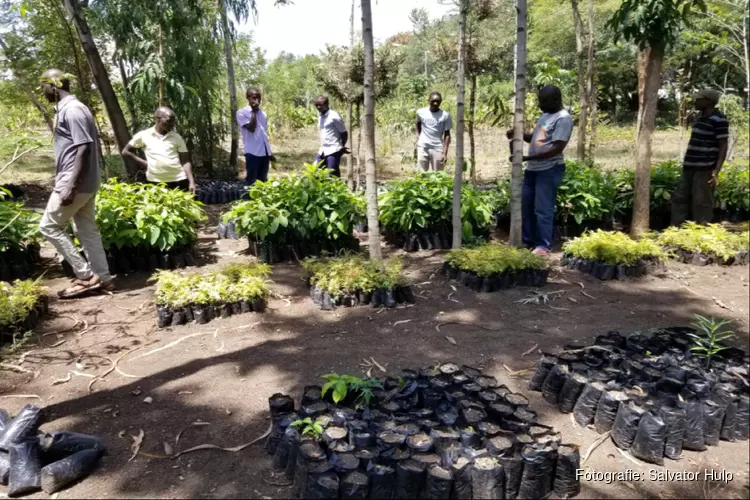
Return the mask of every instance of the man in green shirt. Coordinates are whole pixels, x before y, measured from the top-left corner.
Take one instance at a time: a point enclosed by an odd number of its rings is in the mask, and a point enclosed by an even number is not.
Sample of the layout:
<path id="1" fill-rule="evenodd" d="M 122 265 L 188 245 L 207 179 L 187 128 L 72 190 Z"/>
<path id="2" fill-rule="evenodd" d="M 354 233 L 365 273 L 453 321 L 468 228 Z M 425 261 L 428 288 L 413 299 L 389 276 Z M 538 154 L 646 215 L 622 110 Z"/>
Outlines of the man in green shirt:
<path id="1" fill-rule="evenodd" d="M 155 126 L 142 131 L 136 134 L 123 150 L 122 155 L 132 159 L 146 168 L 146 176 L 149 183 L 165 183 L 169 189 L 178 189 L 195 193 L 196 188 L 185 140 L 174 130 L 176 119 L 174 112 L 170 108 L 162 106 L 155 111 Z M 146 160 L 142 159 L 135 153 L 135 149 L 144 149 Z"/>

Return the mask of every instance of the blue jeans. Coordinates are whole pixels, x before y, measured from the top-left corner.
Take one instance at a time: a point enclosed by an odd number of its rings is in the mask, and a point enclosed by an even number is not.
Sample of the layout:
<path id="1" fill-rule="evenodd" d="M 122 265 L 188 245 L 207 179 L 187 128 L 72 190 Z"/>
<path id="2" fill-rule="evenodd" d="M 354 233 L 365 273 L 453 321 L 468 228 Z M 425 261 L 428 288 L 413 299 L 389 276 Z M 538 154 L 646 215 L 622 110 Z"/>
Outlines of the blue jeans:
<path id="1" fill-rule="evenodd" d="M 322 161 L 324 162 L 322 166 L 327 168 L 330 172 L 330 174 L 340 178 L 340 164 L 341 158 L 345 152 L 340 151 L 327 156 L 317 155 L 315 159 L 316 164 Z"/>
<path id="2" fill-rule="evenodd" d="M 547 249 L 551 248 L 553 233 L 554 211 L 556 203 L 556 194 L 565 170 L 565 164 L 561 163 L 549 169 L 540 171 L 525 171 L 524 176 L 522 195 L 522 237 L 524 245 L 535 248 L 540 247 Z"/>

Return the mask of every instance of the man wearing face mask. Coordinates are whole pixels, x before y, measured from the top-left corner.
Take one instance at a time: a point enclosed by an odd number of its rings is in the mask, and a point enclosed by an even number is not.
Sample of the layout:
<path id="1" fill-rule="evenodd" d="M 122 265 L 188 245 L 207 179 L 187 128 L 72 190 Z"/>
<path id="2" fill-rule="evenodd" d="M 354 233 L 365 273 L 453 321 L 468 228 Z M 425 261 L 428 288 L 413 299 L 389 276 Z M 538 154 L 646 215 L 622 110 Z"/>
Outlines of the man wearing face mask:
<path id="1" fill-rule="evenodd" d="M 149 183 L 164 183 L 169 189 L 178 189 L 195 193 L 196 188 L 186 144 L 182 137 L 174 130 L 176 119 L 174 112 L 165 105 L 157 109 L 155 113 L 155 126 L 136 134 L 123 150 L 122 155 L 130 158 L 146 168 L 146 177 Z M 135 149 L 144 149 L 146 160 L 142 159 L 135 153 Z"/>
<path id="2" fill-rule="evenodd" d="M 450 115 L 447 111 L 440 109 L 442 98 L 440 93 L 434 91 L 429 97 L 429 106 L 418 110 L 416 123 L 417 143 L 417 153 L 418 165 L 421 171 L 443 171 L 451 139 L 450 131 L 452 127 L 452 120 Z"/>
<path id="3" fill-rule="evenodd" d="M 114 291 L 114 284 L 110 274 L 100 234 L 95 221 L 95 208 L 96 194 L 100 185 L 100 147 L 96 126 L 91 111 L 70 92 L 70 82 L 68 76 L 59 70 L 53 69 L 45 72 L 41 78 L 41 86 L 46 99 L 55 105 L 55 113 L 53 139 L 56 170 L 53 190 L 40 223 L 40 231 L 71 266 L 76 276 L 72 286 L 58 293 L 61 299 L 71 299 L 93 291 Z M 82 257 L 67 232 L 68 223 L 72 220 L 74 230 L 87 258 Z"/>
<path id="4" fill-rule="evenodd" d="M 524 133 L 524 141 L 530 143 L 528 154 L 522 157 L 527 164 L 524 176 L 522 195 L 522 239 L 525 246 L 533 250 L 533 254 L 548 255 L 552 244 L 554 213 L 557 191 L 562 179 L 565 169 L 563 152 L 569 141 L 573 126 L 573 120 L 567 111 L 563 108 L 561 91 L 557 86 L 549 85 L 541 89 L 538 95 L 539 108 L 544 112 L 537 122 L 533 133 Z M 508 130 L 507 135 L 508 139 L 513 139 L 513 130 Z"/>

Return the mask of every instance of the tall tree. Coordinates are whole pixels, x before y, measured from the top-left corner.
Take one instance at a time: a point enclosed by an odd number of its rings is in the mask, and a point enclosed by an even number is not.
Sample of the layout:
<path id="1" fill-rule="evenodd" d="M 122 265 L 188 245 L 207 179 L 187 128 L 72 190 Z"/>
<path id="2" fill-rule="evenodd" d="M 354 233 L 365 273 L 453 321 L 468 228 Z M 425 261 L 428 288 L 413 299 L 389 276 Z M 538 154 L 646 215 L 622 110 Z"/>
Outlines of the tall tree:
<path id="1" fill-rule="evenodd" d="M 11 71 L 19 87 L 27 96 L 34 106 L 40 113 L 50 131 L 52 131 L 53 127 L 51 119 L 47 110 L 39 101 L 35 93 L 30 90 L 33 86 L 29 84 L 29 80 L 28 76 L 24 74 L 23 70 L 9 47 L 1 36 L 0 38 L 0 47 L 3 51 L 3 53 L 8 61 Z"/>
<path id="2" fill-rule="evenodd" d="M 370 0 L 361 0 L 362 30 L 364 53 L 364 141 L 366 161 L 365 165 L 366 175 L 366 193 L 370 259 L 375 262 L 382 262 L 382 257 L 379 226 L 379 215 L 377 195 L 377 181 L 375 139 L 375 101 L 374 90 L 375 68 L 373 30 L 371 4 Z"/>
<path id="3" fill-rule="evenodd" d="M 588 148 L 588 158 L 593 163 L 595 148 L 597 122 L 598 116 L 598 102 L 597 89 L 595 83 L 596 44 L 595 29 L 595 13 L 594 0 L 588 0 L 587 18 L 588 30 L 588 44 L 587 59 L 586 82 L 587 105 L 588 105 L 590 131 L 588 139 L 589 143 Z"/>
<path id="4" fill-rule="evenodd" d="M 586 144 L 587 126 L 589 107 L 589 100 L 587 88 L 586 73 L 584 69 L 585 31 L 579 8 L 579 4 L 578 0 L 571 0 L 574 23 L 576 43 L 576 62 L 577 78 L 579 97 L 579 120 L 577 134 L 577 147 L 576 152 L 578 161 L 584 161 L 586 154 Z"/>
<path id="5" fill-rule="evenodd" d="M 224 54 L 226 63 L 229 99 L 230 103 L 230 121 L 231 139 L 229 163 L 232 168 L 236 167 L 237 162 L 239 138 L 239 132 L 236 117 L 238 106 L 232 46 L 232 32 L 230 28 L 229 15 L 227 9 L 227 0 L 218 0 L 218 8 L 220 16 L 224 42 Z M 244 2 L 240 2 L 239 5 L 244 5 Z"/>
<path id="6" fill-rule="evenodd" d="M 523 137 L 525 126 L 524 119 L 526 92 L 527 4 L 527 0 L 516 0 L 516 15 L 517 37 L 515 57 L 515 106 L 512 149 L 511 194 L 511 221 L 509 243 L 514 246 L 522 246 L 522 194 L 523 172 L 522 168 L 523 152 Z"/>
<path id="7" fill-rule="evenodd" d="M 469 10 L 469 0 L 459 0 L 459 7 L 458 54 L 458 62 L 456 80 L 457 95 L 456 102 L 456 134 L 455 145 L 456 155 L 454 175 L 452 219 L 453 235 L 452 248 L 460 248 L 462 243 L 462 232 L 461 201 L 462 177 L 464 162 L 464 142 L 465 108 L 466 48 L 466 27 Z"/>
<path id="8" fill-rule="evenodd" d="M 633 215 L 631 226 L 631 235 L 638 238 L 649 229 L 650 204 L 650 169 L 652 153 L 652 141 L 657 111 L 658 93 L 661 83 L 661 72 L 665 51 L 669 44 L 674 42 L 693 8 L 705 10 L 704 0 L 624 0 L 607 24 L 620 36 L 638 46 L 638 75 L 639 107 L 636 131 L 636 161 Z"/>
<path id="9" fill-rule="evenodd" d="M 66 9 L 75 27 L 83 49 L 87 57 L 92 74 L 101 95 L 119 150 L 123 149 L 131 139 L 131 135 L 121 107 L 117 98 L 98 49 L 94 42 L 92 34 L 78 0 L 63 0 Z M 134 177 L 138 167 L 131 160 L 124 160 L 129 177 Z"/>

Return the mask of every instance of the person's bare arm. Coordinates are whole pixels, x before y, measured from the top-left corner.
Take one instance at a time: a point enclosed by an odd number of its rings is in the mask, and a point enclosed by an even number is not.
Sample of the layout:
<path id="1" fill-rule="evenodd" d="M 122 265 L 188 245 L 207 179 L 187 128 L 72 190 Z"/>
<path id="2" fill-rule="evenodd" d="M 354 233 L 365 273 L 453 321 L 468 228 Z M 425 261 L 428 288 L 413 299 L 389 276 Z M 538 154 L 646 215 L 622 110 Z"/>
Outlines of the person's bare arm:
<path id="1" fill-rule="evenodd" d="M 422 131 L 421 123 L 418 119 L 416 122 L 416 134 L 418 139 L 421 134 L 421 129 Z"/>
<path id="2" fill-rule="evenodd" d="M 183 169 L 187 177 L 189 184 L 189 188 L 190 192 L 194 194 L 196 191 L 196 186 L 192 170 L 192 166 L 190 161 L 190 157 L 188 153 L 179 153 L 179 159 Z"/>
<path id="3" fill-rule="evenodd" d="M 712 177 L 708 182 L 714 186 L 718 184 L 718 175 L 726 159 L 728 152 L 728 140 L 725 138 L 721 139 L 718 139 L 718 143 L 719 149 L 717 161 L 714 169 L 712 172 Z"/>
<path id="4" fill-rule="evenodd" d="M 257 114 L 256 110 L 252 110 L 250 120 L 244 127 L 250 131 L 252 133 L 254 133 L 257 127 Z"/>
<path id="5" fill-rule="evenodd" d="M 530 143 L 532 139 L 532 132 L 524 132 L 523 135 L 523 139 L 526 143 Z M 506 136 L 508 140 L 512 140 L 514 135 L 514 131 L 515 130 L 511 129 L 506 132 Z"/>
<path id="6" fill-rule="evenodd" d="M 444 131 L 443 140 L 443 148 L 442 159 L 444 163 L 446 161 L 451 141 L 451 135 L 449 130 Z"/>
<path id="7" fill-rule="evenodd" d="M 540 160 L 552 157 L 561 154 L 564 150 L 568 142 L 569 141 L 554 141 L 548 146 L 543 150 L 533 155 L 523 156 L 523 161 Z"/>
<path id="8" fill-rule="evenodd" d="M 137 163 L 145 168 L 148 166 L 147 162 L 142 158 L 136 154 L 134 147 L 129 144 L 127 144 L 123 149 L 121 153 L 123 156 L 131 159 Z"/>
<path id="9" fill-rule="evenodd" d="M 348 133 L 349 132 L 345 131 L 340 134 L 340 136 L 341 142 L 345 149 L 347 148 L 348 140 Z"/>

